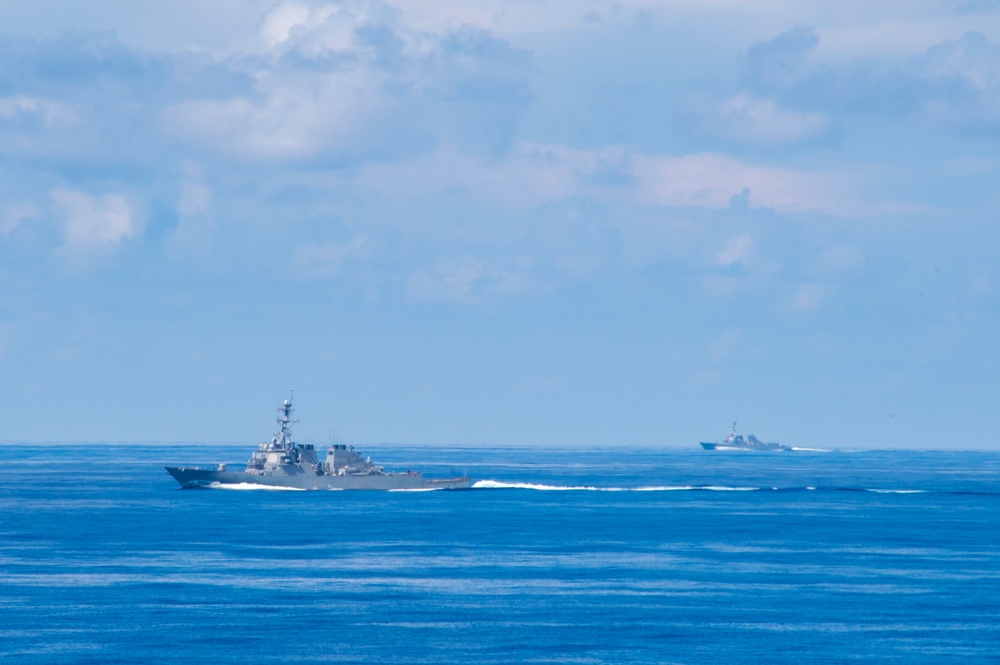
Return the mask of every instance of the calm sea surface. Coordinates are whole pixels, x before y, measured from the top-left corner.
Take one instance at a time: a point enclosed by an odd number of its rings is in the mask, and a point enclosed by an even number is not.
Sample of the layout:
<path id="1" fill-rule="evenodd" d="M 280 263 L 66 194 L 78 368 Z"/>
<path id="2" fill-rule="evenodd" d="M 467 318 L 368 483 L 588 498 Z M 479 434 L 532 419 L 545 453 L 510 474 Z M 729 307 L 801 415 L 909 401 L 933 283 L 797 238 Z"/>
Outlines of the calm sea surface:
<path id="1" fill-rule="evenodd" d="M 669 450 L 526 450 L 369 447 L 364 452 L 391 469 L 421 468 L 427 476 L 468 473 L 481 481 L 473 491 L 402 493 L 255 491 L 181 491 L 161 466 L 245 461 L 251 447 L 199 446 L 3 446 L 0 453 L 0 663 L 652 663 L 1000 663 L 1000 454 L 963 452 L 733 453 Z"/>

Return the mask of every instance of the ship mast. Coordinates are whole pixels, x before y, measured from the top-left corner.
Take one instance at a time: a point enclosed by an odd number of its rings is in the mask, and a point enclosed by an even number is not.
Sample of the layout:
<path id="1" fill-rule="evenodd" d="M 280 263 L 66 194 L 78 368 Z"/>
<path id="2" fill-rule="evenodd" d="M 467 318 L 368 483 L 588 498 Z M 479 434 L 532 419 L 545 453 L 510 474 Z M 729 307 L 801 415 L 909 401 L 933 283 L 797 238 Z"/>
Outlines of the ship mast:
<path id="1" fill-rule="evenodd" d="M 293 394 L 290 390 L 290 396 L 278 409 L 280 415 L 276 418 L 276 422 L 280 425 L 280 430 L 274 434 L 272 442 L 282 449 L 288 449 L 294 446 L 292 440 L 291 425 L 299 422 L 290 418 L 294 410 L 292 403 Z"/>

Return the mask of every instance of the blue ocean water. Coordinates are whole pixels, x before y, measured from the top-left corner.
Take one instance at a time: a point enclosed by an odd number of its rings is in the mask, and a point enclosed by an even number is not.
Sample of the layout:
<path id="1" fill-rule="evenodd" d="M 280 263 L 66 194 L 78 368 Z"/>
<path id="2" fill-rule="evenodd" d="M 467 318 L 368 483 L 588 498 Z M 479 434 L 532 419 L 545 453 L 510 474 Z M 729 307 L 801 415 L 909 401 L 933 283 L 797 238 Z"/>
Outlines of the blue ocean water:
<path id="1" fill-rule="evenodd" d="M 180 490 L 162 465 L 240 462 L 250 450 L 228 446 L 4 446 L 0 447 L 0 663 L 694 663 L 1000 663 L 1000 452 L 709 453 L 698 450 L 564 450 L 382 447 L 364 450 L 388 468 L 421 468 L 427 476 L 468 473 L 481 481 L 473 491 L 402 493 Z"/>

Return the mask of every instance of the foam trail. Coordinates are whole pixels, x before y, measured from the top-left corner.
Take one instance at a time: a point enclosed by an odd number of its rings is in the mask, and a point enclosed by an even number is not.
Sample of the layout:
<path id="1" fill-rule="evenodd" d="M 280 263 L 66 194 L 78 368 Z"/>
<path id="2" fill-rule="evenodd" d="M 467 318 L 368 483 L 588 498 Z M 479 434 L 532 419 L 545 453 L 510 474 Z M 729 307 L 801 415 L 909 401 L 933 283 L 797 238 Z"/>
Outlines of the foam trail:
<path id="1" fill-rule="evenodd" d="M 573 486 L 564 486 L 517 482 L 506 482 L 491 480 L 482 480 L 473 484 L 472 489 L 523 489 L 541 491 L 586 491 L 609 492 L 633 492 L 688 491 L 757 491 L 761 489 L 756 487 L 699 486 L 646 486 L 629 488 L 619 487 Z"/>
<path id="2" fill-rule="evenodd" d="M 473 489 L 520 489 L 542 491 L 584 491 L 607 492 L 659 492 L 682 491 L 705 492 L 755 492 L 759 491 L 784 492 L 819 491 L 866 492 L 885 494 L 913 494 L 926 493 L 932 491 L 921 489 L 873 489 L 857 487 L 829 487 L 805 486 L 780 487 L 776 486 L 727 486 L 705 485 L 614 487 L 582 486 L 566 486 L 519 482 L 508 482 L 493 480 L 480 480 L 471 485 Z"/>
<path id="3" fill-rule="evenodd" d="M 489 480 L 478 481 L 472 485 L 472 489 L 526 489 L 544 491 L 606 491 L 613 488 L 599 488 L 591 486 L 557 486 L 540 484 L 524 483 L 511 483 Z"/>
<path id="4" fill-rule="evenodd" d="M 274 486 L 252 483 L 225 483 L 213 482 L 208 487 L 212 489 L 235 490 L 254 490 L 277 491 L 307 491 L 303 488 L 298 488 Z"/>
<path id="5" fill-rule="evenodd" d="M 869 492 L 879 494 L 915 494 L 926 493 L 931 490 L 915 489 L 891 489 L 848 487 L 829 487 L 823 488 L 814 486 L 784 487 L 719 486 L 701 485 L 617 487 L 603 487 L 578 485 L 568 486 L 521 482 L 508 482 L 493 480 L 479 480 L 472 485 L 472 489 L 512 489 L 542 491 L 636 492 L 674 492 L 678 491 L 705 492 L 744 492 L 767 491 L 783 492 L 816 491 Z M 304 488 L 283 487 L 253 483 L 224 483 L 214 482 L 204 487 L 212 489 L 254 491 L 308 491 Z M 433 487 L 427 488 L 393 489 L 389 492 L 422 492 L 437 491 L 444 488 Z M 328 488 L 328 491 L 343 491 L 343 488 Z"/>

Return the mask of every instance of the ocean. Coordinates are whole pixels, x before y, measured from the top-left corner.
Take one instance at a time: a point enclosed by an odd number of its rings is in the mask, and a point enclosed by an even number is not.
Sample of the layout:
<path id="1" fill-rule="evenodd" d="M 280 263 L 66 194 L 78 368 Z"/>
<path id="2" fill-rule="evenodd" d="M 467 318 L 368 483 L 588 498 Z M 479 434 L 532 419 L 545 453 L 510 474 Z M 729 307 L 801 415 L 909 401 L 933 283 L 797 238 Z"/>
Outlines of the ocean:
<path id="1" fill-rule="evenodd" d="M 389 469 L 422 469 L 427 476 L 469 474 L 478 481 L 473 490 L 421 492 L 182 491 L 162 466 L 245 462 L 252 446 L 190 445 L 6 445 L 0 446 L 0 663 L 364 663 L 368 664 L 483 663 L 1000 663 L 1000 452 L 889 451 L 749 453 L 692 450 L 467 448 L 367 446 L 364 451 Z"/>

